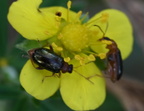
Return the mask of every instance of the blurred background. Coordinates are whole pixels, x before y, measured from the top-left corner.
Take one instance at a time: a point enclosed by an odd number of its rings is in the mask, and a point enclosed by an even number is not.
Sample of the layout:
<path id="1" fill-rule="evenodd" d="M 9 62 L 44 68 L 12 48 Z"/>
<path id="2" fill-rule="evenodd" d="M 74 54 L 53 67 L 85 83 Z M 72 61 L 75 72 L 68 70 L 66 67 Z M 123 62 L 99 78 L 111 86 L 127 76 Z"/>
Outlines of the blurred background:
<path id="1" fill-rule="evenodd" d="M 124 61 L 124 75 L 122 79 L 118 82 L 113 84 L 110 80 L 107 80 L 107 96 L 105 101 L 103 105 L 99 107 L 96 111 L 144 111 L 144 82 L 143 84 L 144 76 L 144 58 L 143 60 L 144 54 L 144 14 L 144 0 L 73 0 L 72 10 L 77 11 L 81 10 L 84 12 L 89 12 L 90 17 L 96 13 L 104 9 L 111 8 L 117 9 L 122 11 L 126 13 L 130 19 L 132 23 L 134 31 L 134 44 L 133 51 L 129 58 Z M 52 97 L 44 101 L 40 101 L 35 99 L 24 91 L 19 82 L 19 75 L 21 70 L 27 59 L 21 57 L 25 53 L 14 46 L 24 40 L 10 25 L 7 20 L 7 15 L 9 7 L 14 0 L 0 0 L 0 111 L 33 111 L 31 110 L 38 111 L 73 111 L 67 107 L 63 102 L 58 91 L 53 97 Z M 66 7 L 67 0 L 43 0 L 41 7 L 52 6 L 62 6 Z"/>

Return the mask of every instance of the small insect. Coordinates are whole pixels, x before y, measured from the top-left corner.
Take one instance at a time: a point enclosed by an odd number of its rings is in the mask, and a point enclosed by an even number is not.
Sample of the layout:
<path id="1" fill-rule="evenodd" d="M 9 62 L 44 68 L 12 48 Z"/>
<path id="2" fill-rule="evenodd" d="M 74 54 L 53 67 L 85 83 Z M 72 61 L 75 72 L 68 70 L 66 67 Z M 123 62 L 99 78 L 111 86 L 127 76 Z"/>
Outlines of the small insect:
<path id="1" fill-rule="evenodd" d="M 107 37 L 104 37 L 100 39 L 100 41 L 105 40 L 111 41 L 113 43 L 111 44 L 106 46 L 107 50 L 108 48 L 109 50 L 106 55 L 107 57 L 107 69 L 105 70 L 106 74 L 109 74 L 112 82 L 115 82 L 121 78 L 123 71 L 123 65 L 122 60 L 121 53 L 118 47 L 117 46 L 116 42 L 113 40 Z"/>
<path id="2" fill-rule="evenodd" d="M 62 57 L 54 53 L 53 49 L 50 46 L 50 49 L 44 48 L 39 48 L 33 49 L 28 51 L 28 55 L 29 55 L 32 62 L 33 64 L 33 62 L 39 66 L 34 68 L 39 69 L 45 69 L 50 71 L 53 72 L 53 76 L 55 73 L 59 73 L 60 75 L 60 72 L 65 73 L 67 72 L 72 73 L 73 67 L 73 66 L 71 63 L 70 66 L 67 62 L 66 63 Z"/>
<path id="3" fill-rule="evenodd" d="M 109 45 L 107 44 L 106 48 L 109 49 L 109 50 L 106 55 L 107 56 L 106 60 L 107 58 L 107 67 L 105 71 L 106 74 L 110 75 L 110 78 L 112 82 L 115 82 L 121 78 L 123 71 L 123 64 L 122 60 L 121 53 L 115 41 L 109 38 L 110 37 L 105 37 L 105 33 L 103 31 L 100 26 L 96 25 L 93 26 L 96 26 L 100 29 L 103 34 L 103 36 L 100 40 L 99 38 L 99 41 L 108 40 L 106 41 L 110 41 L 113 43 Z M 107 28 L 106 29 L 107 31 Z"/>
<path id="4" fill-rule="evenodd" d="M 28 51 L 28 54 L 33 65 L 36 69 L 45 69 L 52 72 L 53 74 L 50 76 L 54 76 L 55 73 L 58 73 L 58 77 L 62 76 L 61 75 L 61 71 L 63 73 L 72 73 L 74 71 L 79 75 L 83 77 L 88 80 L 88 81 L 92 83 L 90 80 L 89 80 L 84 76 L 75 70 L 73 69 L 73 65 L 71 64 L 67 64 L 69 63 L 65 62 L 63 58 L 55 53 L 50 45 L 50 49 L 44 48 L 40 48 L 32 49 Z M 37 66 L 38 64 L 38 67 L 35 67 L 34 62 Z M 45 76 L 44 78 L 47 77 L 51 77 L 49 76 Z M 45 79 L 41 80 L 43 81 Z"/>

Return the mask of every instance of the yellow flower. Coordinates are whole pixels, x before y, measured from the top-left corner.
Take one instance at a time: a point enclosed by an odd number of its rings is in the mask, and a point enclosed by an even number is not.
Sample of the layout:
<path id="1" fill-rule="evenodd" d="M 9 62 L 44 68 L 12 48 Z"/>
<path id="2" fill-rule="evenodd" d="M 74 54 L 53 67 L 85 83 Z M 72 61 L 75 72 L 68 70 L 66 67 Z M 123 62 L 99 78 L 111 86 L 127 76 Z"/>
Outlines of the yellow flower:
<path id="1" fill-rule="evenodd" d="M 105 10 L 97 14 L 88 21 L 84 22 L 88 15 L 86 13 L 82 18 L 82 10 L 77 13 L 70 10 L 71 6 L 71 1 L 68 1 L 67 6 L 68 8 L 59 7 L 39 8 L 40 3 L 41 4 L 42 0 L 18 0 L 11 5 L 8 16 L 8 20 L 17 31 L 24 37 L 30 40 L 37 40 L 41 41 L 46 39 L 53 48 L 55 53 L 56 53 L 63 58 L 65 62 L 72 64 L 74 68 L 71 74 L 69 73 L 62 73 L 60 77 L 55 76 L 51 76 L 52 72 L 45 70 L 39 70 L 35 68 L 32 64 L 30 60 L 26 63 L 21 72 L 20 77 L 20 81 L 25 90 L 30 94 L 39 100 L 43 100 L 52 96 L 60 87 L 60 92 L 62 97 L 64 101 L 71 109 L 76 110 L 91 110 L 95 109 L 100 106 L 103 102 L 105 98 L 105 82 L 99 69 L 93 62 L 96 61 L 96 57 L 98 57 L 105 60 L 108 49 L 106 49 L 106 45 L 112 43 L 108 41 L 104 41 L 100 42 L 99 39 L 105 36 L 110 38 L 116 42 L 122 54 L 124 60 L 130 53 L 132 49 L 133 40 L 132 35 L 132 28 L 127 16 L 118 10 L 110 9 Z M 45 77 L 50 76 L 52 77 Z"/>

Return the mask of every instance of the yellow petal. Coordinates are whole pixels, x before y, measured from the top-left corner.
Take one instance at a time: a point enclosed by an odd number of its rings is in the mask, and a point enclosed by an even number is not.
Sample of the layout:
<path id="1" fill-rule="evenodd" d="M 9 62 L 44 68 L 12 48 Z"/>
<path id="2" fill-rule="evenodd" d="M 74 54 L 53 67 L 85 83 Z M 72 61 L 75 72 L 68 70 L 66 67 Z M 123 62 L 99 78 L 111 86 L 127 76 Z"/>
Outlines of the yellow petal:
<path id="1" fill-rule="evenodd" d="M 41 10 L 46 13 L 46 12 L 50 12 L 56 14 L 60 13 L 62 18 L 67 21 L 68 18 L 69 20 L 69 22 L 80 22 L 78 13 L 76 13 L 70 10 L 68 11 L 69 10 L 63 7 L 50 7 L 48 8 L 42 8 Z"/>
<path id="2" fill-rule="evenodd" d="M 51 96 L 56 92 L 59 87 L 59 85 L 60 79 L 56 77 L 44 77 L 47 76 L 45 75 L 50 76 L 52 73 L 46 70 L 41 70 L 35 69 L 30 60 L 25 64 L 25 65 L 22 70 L 20 76 L 20 80 L 21 84 L 26 91 L 31 95 L 40 100 L 43 100 Z"/>
<path id="3" fill-rule="evenodd" d="M 52 13 L 48 12 L 47 13 L 43 12 L 39 9 L 38 8 L 42 1 L 43 0 L 19 0 L 15 2 L 11 5 L 11 6 L 9 10 L 8 17 L 8 19 L 12 26 L 23 36 L 28 39 L 35 40 L 43 40 L 48 38 L 54 35 L 58 30 L 58 22 L 60 22 L 56 20 L 56 15 Z"/>
<path id="4" fill-rule="evenodd" d="M 111 39 L 112 39 L 117 43 L 120 50 L 122 54 L 122 58 L 124 59 L 128 57 L 132 50 L 133 46 L 133 42 L 132 27 L 130 22 L 128 18 L 123 12 L 116 10 L 112 9 L 108 9 L 108 10 L 101 11 L 101 12 L 97 14 L 93 17 L 90 19 L 89 24 L 90 22 L 92 23 L 89 25 L 93 26 L 91 25 L 97 25 L 97 23 L 98 21 L 95 19 L 98 18 L 103 14 L 101 13 L 107 13 L 109 14 L 108 25 L 108 30 L 107 28 L 105 36 L 110 38 Z M 108 50 L 105 50 L 105 45 L 102 45 L 102 47 L 98 48 L 98 45 L 92 46 L 92 47 L 95 51 L 100 53 L 103 50 L 105 52 Z M 104 25 L 100 24 L 100 26 L 105 33 L 106 25 Z M 92 21 L 94 20 L 97 22 L 92 22 L 90 21 Z M 98 41 L 94 40 L 96 41 L 95 43 Z M 94 42 L 93 43 L 94 45 Z"/>
<path id="5" fill-rule="evenodd" d="M 103 77 L 99 77 L 98 75 L 102 76 L 99 70 L 95 65 L 94 63 L 89 63 L 89 64 L 75 68 L 73 69 L 77 71 L 76 73 L 74 70 L 72 74 L 63 74 L 61 79 L 60 90 L 62 97 L 64 101 L 71 109 L 76 110 L 91 110 L 95 109 L 100 106 L 103 102 L 105 98 L 105 82 Z M 89 81 L 77 73 L 78 72 L 84 76 L 87 77 L 97 74 L 99 74 L 96 76 L 91 78 L 90 81 Z"/>

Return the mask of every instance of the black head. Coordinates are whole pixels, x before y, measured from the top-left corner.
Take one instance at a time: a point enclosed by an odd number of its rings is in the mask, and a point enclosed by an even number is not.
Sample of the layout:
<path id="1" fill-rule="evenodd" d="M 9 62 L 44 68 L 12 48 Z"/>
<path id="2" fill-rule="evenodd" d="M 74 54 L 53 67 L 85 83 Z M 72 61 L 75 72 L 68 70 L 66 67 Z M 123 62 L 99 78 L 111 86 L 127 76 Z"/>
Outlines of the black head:
<path id="1" fill-rule="evenodd" d="M 112 41 L 110 38 L 106 37 L 102 37 L 102 38 L 98 40 L 102 41 L 103 40 Z"/>
<path id="2" fill-rule="evenodd" d="M 111 41 L 111 39 L 107 37 L 103 37 L 104 41 L 105 40 Z"/>
<path id="3" fill-rule="evenodd" d="M 73 69 L 73 65 L 71 63 L 70 65 L 66 62 L 64 62 L 62 68 L 61 69 L 62 73 L 66 73 L 67 72 L 72 73 Z"/>
<path id="4" fill-rule="evenodd" d="M 68 72 L 71 73 L 72 73 L 73 69 L 73 65 L 71 63 L 68 67 Z"/>

